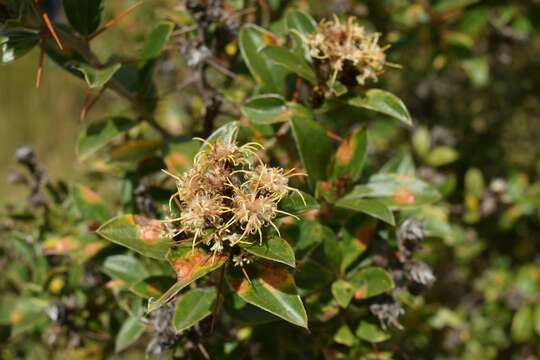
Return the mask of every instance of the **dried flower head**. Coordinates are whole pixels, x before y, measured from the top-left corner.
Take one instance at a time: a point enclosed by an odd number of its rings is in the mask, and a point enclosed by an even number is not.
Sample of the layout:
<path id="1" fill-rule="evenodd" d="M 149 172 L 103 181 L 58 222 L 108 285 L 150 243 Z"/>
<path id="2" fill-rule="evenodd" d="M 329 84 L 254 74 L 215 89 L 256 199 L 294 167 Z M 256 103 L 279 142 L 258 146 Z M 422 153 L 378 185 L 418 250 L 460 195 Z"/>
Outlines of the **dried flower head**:
<path id="1" fill-rule="evenodd" d="M 400 303 L 394 301 L 387 303 L 375 303 L 369 306 L 370 312 L 376 316 L 379 320 L 382 328 L 386 330 L 389 326 L 393 326 L 402 331 L 403 327 L 399 322 L 399 317 L 405 313 L 405 311 Z"/>
<path id="2" fill-rule="evenodd" d="M 316 32 L 308 35 L 304 38 L 312 57 L 326 63 L 330 68 L 331 73 L 330 80 L 331 87 L 338 78 L 338 74 L 346 72 L 353 71 L 357 83 L 363 85 L 369 79 L 377 81 L 379 75 L 383 73 L 385 65 L 393 65 L 386 61 L 385 50 L 389 47 L 380 47 L 379 42 L 380 34 L 367 32 L 364 27 L 357 24 L 355 17 L 350 17 L 346 23 L 341 23 L 336 15 L 333 20 L 326 20 L 321 22 Z"/>
<path id="3" fill-rule="evenodd" d="M 301 196 L 299 191 L 289 186 L 289 177 L 303 175 L 292 170 L 286 172 L 280 168 L 274 168 L 265 166 L 256 153 L 262 146 L 256 143 L 250 143 L 240 146 L 233 142 L 222 141 L 211 143 L 203 140 L 204 146 L 194 159 L 194 167 L 179 176 L 163 171 L 176 180 L 176 191 L 171 197 L 169 203 L 171 216 L 163 221 L 167 224 L 167 232 L 172 238 L 181 234 L 187 239 L 192 239 L 193 245 L 204 244 L 215 254 L 241 243 L 250 242 L 250 235 L 258 235 L 259 241 L 263 241 L 263 228 L 270 225 L 279 233 L 278 227 L 273 223 L 278 215 L 292 215 L 278 209 L 278 202 L 291 191 L 295 191 Z M 171 214 L 180 213 L 175 217 Z M 238 261 L 241 265 L 246 262 Z M 259 163 L 256 167 L 254 161 Z"/>

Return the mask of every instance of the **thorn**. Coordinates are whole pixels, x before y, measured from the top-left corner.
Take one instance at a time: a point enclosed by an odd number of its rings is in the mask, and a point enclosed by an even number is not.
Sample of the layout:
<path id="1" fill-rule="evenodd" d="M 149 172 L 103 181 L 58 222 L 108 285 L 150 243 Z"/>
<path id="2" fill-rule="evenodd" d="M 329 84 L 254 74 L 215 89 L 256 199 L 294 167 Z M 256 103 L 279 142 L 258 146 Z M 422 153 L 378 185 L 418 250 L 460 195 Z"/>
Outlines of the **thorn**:
<path id="1" fill-rule="evenodd" d="M 142 0 L 138 2 L 127 8 L 126 10 L 107 22 L 97 31 L 93 34 L 92 34 L 88 37 L 88 41 L 90 41 L 98 36 L 106 30 L 113 26 L 122 19 L 129 14 L 136 8 L 144 2 Z"/>
<path id="2" fill-rule="evenodd" d="M 87 93 L 84 105 L 82 111 L 81 109 L 80 117 L 80 121 L 83 122 L 92 108 L 97 102 L 106 89 L 106 86 L 103 86 L 100 90 L 96 95 L 95 97 L 91 98 L 91 93 L 89 90 Z"/>
<path id="3" fill-rule="evenodd" d="M 57 45 L 60 50 L 63 50 L 63 47 L 57 34 L 47 14 L 48 13 L 43 12 L 42 17 L 49 31 L 53 37 Z"/>
<path id="4" fill-rule="evenodd" d="M 38 66 L 36 76 L 36 80 L 35 85 L 36 89 L 39 89 L 40 87 L 41 80 L 43 71 L 44 55 L 45 51 L 43 46 L 41 46 L 40 51 Z"/>

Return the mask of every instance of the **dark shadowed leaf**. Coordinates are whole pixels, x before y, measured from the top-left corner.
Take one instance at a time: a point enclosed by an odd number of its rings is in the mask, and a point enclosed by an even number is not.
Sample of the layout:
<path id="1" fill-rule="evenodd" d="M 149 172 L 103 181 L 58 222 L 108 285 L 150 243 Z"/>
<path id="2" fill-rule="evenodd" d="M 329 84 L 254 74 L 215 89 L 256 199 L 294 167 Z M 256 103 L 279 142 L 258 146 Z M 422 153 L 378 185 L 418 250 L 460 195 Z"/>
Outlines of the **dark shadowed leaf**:
<path id="1" fill-rule="evenodd" d="M 137 295 L 146 298 L 157 298 L 168 289 L 175 283 L 175 279 L 171 277 L 167 276 L 159 275 L 150 276 L 136 282 L 130 287 L 130 290 Z"/>
<path id="2" fill-rule="evenodd" d="M 97 231 L 98 234 L 110 241 L 133 250 L 145 256 L 161 260 L 164 260 L 172 242 L 166 235 L 165 229 L 162 223 L 156 220 L 149 219 L 142 216 L 129 214 L 119 216 L 111 219 L 101 226 Z"/>
<path id="3" fill-rule="evenodd" d="M 325 179 L 327 174 L 327 168 L 332 155 L 332 146 L 324 128 L 318 123 L 306 116 L 293 116 L 291 120 L 293 134 L 302 164 L 307 171 L 312 188 L 314 188 L 317 181 Z"/>
<path id="4" fill-rule="evenodd" d="M 307 316 L 301 299 L 297 292 L 294 279 L 288 271 L 274 263 L 265 262 L 258 264 L 253 264 L 246 268 L 250 280 L 246 279 L 244 275 L 240 269 L 236 267 L 230 267 L 227 273 L 227 280 L 233 291 L 245 301 L 296 325 L 307 328 Z"/>
<path id="5" fill-rule="evenodd" d="M 8 30 L 0 31 L 0 64 L 5 64 L 15 60 L 29 52 L 39 42 L 40 36 L 38 31 L 27 29 L 12 29 Z"/>
<path id="6" fill-rule="evenodd" d="M 296 52 L 291 51 L 287 48 L 275 45 L 269 45 L 261 49 L 260 53 L 264 56 L 270 59 L 274 63 L 283 67 L 289 71 L 307 80 L 312 84 L 317 84 L 317 79 L 316 75 L 310 64 L 305 60 L 303 56 Z"/>
<path id="7" fill-rule="evenodd" d="M 318 209 L 319 205 L 313 196 L 307 193 L 300 191 L 300 195 L 298 192 L 292 192 L 286 197 L 281 200 L 278 205 L 280 209 L 286 212 L 293 214 L 299 214 L 308 210 Z"/>
<path id="8" fill-rule="evenodd" d="M 395 221 L 393 213 L 391 211 L 383 202 L 376 199 L 356 198 L 349 198 L 346 196 L 335 203 L 336 206 L 364 213 L 374 217 L 383 221 L 391 225 L 395 225 Z"/>
<path id="9" fill-rule="evenodd" d="M 394 284 L 393 280 L 390 274 L 382 268 L 374 267 L 370 267 L 361 269 L 350 275 L 348 280 L 354 287 L 354 299 L 361 300 L 381 294 L 393 288 Z"/>
<path id="10" fill-rule="evenodd" d="M 124 117 L 111 117 L 91 124 L 80 133 L 76 148 L 76 152 L 79 159 L 84 159 L 107 144 L 119 135 L 124 133 L 136 125 L 137 123 Z"/>
<path id="11" fill-rule="evenodd" d="M 352 106 L 365 108 L 385 114 L 394 118 L 408 125 L 412 125 L 412 119 L 407 109 L 402 101 L 393 94 L 383 90 L 377 89 L 371 89 L 366 92 L 364 96 L 358 96 L 347 99 L 346 103 Z"/>
<path id="12" fill-rule="evenodd" d="M 341 143 L 334 156 L 333 167 L 331 177 L 336 178 L 344 176 L 352 181 L 357 181 L 360 175 L 366 158 L 368 141 L 367 140 L 367 130 L 362 128 L 357 128 L 345 139 Z"/>
<path id="13" fill-rule="evenodd" d="M 217 294 L 216 288 L 212 287 L 213 288 L 198 288 L 192 289 L 182 294 L 176 302 L 173 323 L 176 331 L 182 331 L 192 326 L 212 313 Z"/>
<path id="14" fill-rule="evenodd" d="M 272 92 L 281 94 L 283 92 L 285 73 L 284 69 L 274 64 L 268 59 L 262 56 L 258 51 L 266 45 L 277 44 L 278 40 L 277 36 L 256 25 L 249 24 L 242 27 L 239 34 L 239 43 L 242 56 L 253 77 L 261 87 L 262 92 Z"/>
<path id="15" fill-rule="evenodd" d="M 110 156 L 111 160 L 117 161 L 128 162 L 134 162 L 148 157 L 154 154 L 162 147 L 163 143 L 160 139 L 135 139 L 134 140 L 130 140 L 120 145 L 113 148 L 110 152 Z"/>
<path id="16" fill-rule="evenodd" d="M 213 254 L 201 248 L 192 248 L 192 244 L 182 244 L 173 247 L 167 255 L 168 261 L 177 274 L 177 282 L 164 293 L 155 301 L 150 300 L 148 307 L 148 312 L 153 311 L 172 299 L 177 293 L 192 282 L 213 271 L 221 267 L 227 261 L 227 256 L 220 254 Z"/>
<path id="17" fill-rule="evenodd" d="M 103 8 L 103 0 L 63 0 L 64 10 L 71 26 L 82 35 L 86 36 L 95 32 L 98 28 L 100 26 Z"/>
<path id="18" fill-rule="evenodd" d="M 273 232 L 265 235 L 261 244 L 258 239 L 253 239 L 253 243 L 251 244 L 242 245 L 242 248 L 249 253 L 262 258 L 283 263 L 292 267 L 295 267 L 295 259 L 294 252 L 289 243 Z"/>

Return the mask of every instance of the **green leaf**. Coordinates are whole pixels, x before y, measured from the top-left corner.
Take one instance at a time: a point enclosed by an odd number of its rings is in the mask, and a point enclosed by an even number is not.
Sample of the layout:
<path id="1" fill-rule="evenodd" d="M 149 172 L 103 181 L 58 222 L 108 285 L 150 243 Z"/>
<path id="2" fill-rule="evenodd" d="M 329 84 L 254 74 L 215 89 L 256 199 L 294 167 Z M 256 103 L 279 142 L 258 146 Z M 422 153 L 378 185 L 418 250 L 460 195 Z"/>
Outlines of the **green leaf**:
<path id="1" fill-rule="evenodd" d="M 11 336 L 15 336 L 22 333 L 32 330 L 42 324 L 46 324 L 48 320 L 44 311 L 48 304 L 48 301 L 36 298 L 21 297 L 12 300 L 14 301 L 3 301 L 0 311 L 0 323 L 11 326 Z"/>
<path id="2" fill-rule="evenodd" d="M 373 175 L 367 184 L 357 186 L 348 194 L 343 198 L 349 201 L 365 198 L 376 199 L 380 201 L 391 210 L 414 208 L 436 202 L 441 196 L 436 189 L 429 184 L 412 176 L 406 175 L 387 173 Z"/>
<path id="3" fill-rule="evenodd" d="M 166 255 L 172 242 L 166 235 L 166 230 L 161 222 L 149 219 L 142 216 L 129 214 L 119 216 L 111 219 L 102 225 L 97 231 L 98 234 L 110 241 L 128 248 L 146 256 L 160 260 L 166 259 Z"/>
<path id="4" fill-rule="evenodd" d="M 456 150 L 450 147 L 446 146 L 439 146 L 431 150 L 427 156 L 426 160 L 428 164 L 435 167 L 442 166 L 449 164 L 455 161 L 459 156 Z"/>
<path id="5" fill-rule="evenodd" d="M 182 173 L 193 165 L 193 160 L 200 148 L 200 141 L 191 140 L 190 141 L 176 142 L 167 143 L 165 153 L 164 161 L 167 167 L 168 171 L 178 174 Z"/>
<path id="6" fill-rule="evenodd" d="M 343 324 L 338 330 L 334 336 L 334 341 L 337 343 L 348 346 L 353 346 L 356 341 L 354 335 L 350 329 L 346 324 Z"/>
<path id="7" fill-rule="evenodd" d="M 251 121 L 255 124 L 270 124 L 289 121 L 293 111 L 287 106 L 286 100 L 281 96 L 276 94 L 264 94 L 252 97 L 245 102 L 242 108 L 242 113 Z"/>
<path id="8" fill-rule="evenodd" d="M 239 129 L 238 127 L 238 123 L 234 121 L 235 122 L 230 122 L 223 125 L 216 130 L 206 139 L 208 143 L 215 143 L 219 141 L 226 143 L 235 143 Z M 208 146 L 205 144 L 201 146 L 201 150 Z"/>
<path id="9" fill-rule="evenodd" d="M 287 13 L 286 18 L 287 28 L 290 30 L 295 30 L 304 35 L 310 34 L 316 30 L 317 24 L 313 18 L 308 14 L 298 10 L 292 10 Z"/>
<path id="10" fill-rule="evenodd" d="M 393 226 L 395 225 L 395 221 L 394 216 L 392 212 L 383 202 L 376 199 L 372 199 L 358 198 L 354 197 L 350 198 L 346 196 L 335 203 L 335 205 L 339 207 L 356 211 L 367 214 L 383 221 Z"/>
<path id="11" fill-rule="evenodd" d="M 431 147 L 431 143 L 430 134 L 426 127 L 420 127 L 413 133 L 412 141 L 414 149 L 419 156 L 422 157 L 426 156 L 429 151 Z"/>
<path id="12" fill-rule="evenodd" d="M 262 55 L 270 59 L 276 64 L 281 66 L 290 71 L 307 80 L 314 85 L 317 83 L 317 77 L 311 65 L 299 54 L 289 50 L 287 48 L 275 45 L 269 45 L 260 50 Z"/>
<path id="13" fill-rule="evenodd" d="M 124 350 L 137 341 L 144 332 L 145 328 L 143 323 L 141 321 L 139 316 L 130 316 L 122 325 L 115 340 L 115 352 L 120 352 Z"/>
<path id="14" fill-rule="evenodd" d="M 366 91 L 365 96 L 358 96 L 347 99 L 346 103 L 351 106 L 360 107 L 382 113 L 394 118 L 408 125 L 412 125 L 412 119 L 407 109 L 402 101 L 393 94 L 383 90 L 377 89 L 371 89 Z"/>
<path id="15" fill-rule="evenodd" d="M 367 130 L 362 128 L 357 128 L 345 139 L 341 143 L 334 156 L 333 167 L 331 175 L 331 178 L 346 177 L 354 182 L 359 178 L 366 159 L 368 141 L 367 136 Z"/>
<path id="16" fill-rule="evenodd" d="M 272 232 L 272 233 L 265 235 L 261 244 L 258 239 L 253 239 L 253 244 L 241 245 L 242 248 L 249 253 L 259 257 L 278 262 L 294 267 L 295 267 L 295 260 L 294 251 L 288 242 L 277 235 L 276 233 Z"/>
<path id="17" fill-rule="evenodd" d="M 10 29 L 8 30 L 0 31 L 0 64 L 6 64 L 19 58 L 27 53 L 38 44 L 40 38 L 39 31 L 27 29 Z"/>
<path id="18" fill-rule="evenodd" d="M 330 162 L 332 154 L 332 145 L 328 137 L 324 128 L 320 124 L 308 117 L 302 116 L 293 116 L 291 120 L 293 134 L 302 164 L 307 171 L 312 188 L 314 188 L 317 181 L 325 179 L 327 174 L 327 167 Z"/>
<path id="19" fill-rule="evenodd" d="M 82 35 L 87 36 L 95 32 L 100 25 L 102 16 L 103 7 L 102 0 L 63 0 L 64 10 L 70 24 L 74 29 Z"/>
<path id="20" fill-rule="evenodd" d="M 75 63 L 71 65 L 75 69 L 81 72 L 84 76 L 85 80 L 90 88 L 102 87 L 107 83 L 122 66 L 119 62 L 100 69 L 97 69 L 89 65 L 82 63 Z"/>
<path id="21" fill-rule="evenodd" d="M 110 152 L 110 159 L 114 161 L 123 162 L 134 162 L 148 157 L 154 154 L 163 146 L 163 142 L 159 139 L 135 139 L 124 142 L 120 145 L 113 148 Z"/>
<path id="22" fill-rule="evenodd" d="M 336 280 L 332 285 L 331 290 L 334 297 L 339 305 L 343 308 L 347 308 L 354 295 L 355 289 L 353 285 L 347 281 L 343 280 Z"/>
<path id="23" fill-rule="evenodd" d="M 512 338 L 517 342 L 524 342 L 528 341 L 532 338 L 533 334 L 533 312 L 531 306 L 522 306 L 515 314 L 512 320 L 511 330 Z"/>
<path id="24" fill-rule="evenodd" d="M 213 288 L 198 288 L 192 289 L 181 295 L 176 303 L 173 322 L 176 331 L 182 331 L 194 325 L 212 313 L 212 312 L 217 295 L 216 288 L 212 287 Z"/>
<path id="25" fill-rule="evenodd" d="M 166 45 L 174 28 L 174 24 L 169 21 L 162 21 L 156 25 L 150 33 L 144 43 L 140 56 L 139 67 L 143 67 L 153 60 L 159 57 L 159 56 Z"/>
<path id="26" fill-rule="evenodd" d="M 103 271 L 112 278 L 123 281 L 128 287 L 143 279 L 149 275 L 148 271 L 144 265 L 136 258 L 130 255 L 114 255 L 106 258 L 103 267 Z"/>
<path id="27" fill-rule="evenodd" d="M 311 195 L 304 192 L 300 191 L 298 192 L 292 192 L 278 203 L 278 206 L 280 210 L 293 214 L 299 214 L 309 210 L 318 209 L 319 205 L 315 198 Z"/>
<path id="28" fill-rule="evenodd" d="M 362 300 L 368 298 L 381 294 L 393 288 L 394 284 L 393 280 L 390 274 L 382 268 L 374 267 L 367 267 L 359 270 L 349 276 L 349 282 L 355 287 L 354 298 L 358 300 Z"/>
<path id="29" fill-rule="evenodd" d="M 262 92 L 283 93 L 284 85 L 285 73 L 284 69 L 274 64 L 268 59 L 259 54 L 259 50 L 263 47 L 270 44 L 276 44 L 278 40 L 277 36 L 256 25 L 249 24 L 243 26 L 239 33 L 239 44 L 242 56 L 255 81 L 262 87 Z"/>
<path id="30" fill-rule="evenodd" d="M 156 300 L 150 300 L 148 306 L 148 312 L 152 312 L 170 300 L 181 290 L 192 282 L 213 271 L 221 267 L 227 261 L 227 256 L 220 254 L 214 254 L 210 253 L 204 249 L 199 247 L 193 248 L 191 244 L 184 243 L 171 248 L 167 256 L 167 259 L 177 275 L 177 282 Z"/>
<path id="31" fill-rule="evenodd" d="M 341 248 L 342 256 L 342 261 L 340 269 L 343 274 L 348 267 L 354 263 L 365 251 L 369 242 L 375 231 L 375 220 L 371 220 L 363 223 L 354 230 L 354 235 L 345 228 L 342 229 L 341 234 L 341 240 L 339 244 Z"/>
<path id="32" fill-rule="evenodd" d="M 91 124 L 80 133 L 76 148 L 76 152 L 79 159 L 84 159 L 95 152 L 118 136 L 126 132 L 137 124 L 137 123 L 124 117 L 110 117 Z"/>
<path id="33" fill-rule="evenodd" d="M 81 215 L 82 218 L 86 220 L 103 222 L 110 218 L 111 213 L 107 205 L 101 196 L 88 187 L 83 185 L 76 184 L 71 186 L 71 193 L 76 207 Z"/>
<path id="34" fill-rule="evenodd" d="M 489 63 L 487 57 L 477 57 L 462 61 L 462 65 L 465 72 L 475 87 L 481 87 L 486 86 L 489 82 Z"/>
<path id="35" fill-rule="evenodd" d="M 159 275 L 156 275 L 147 277 L 132 284 L 130 290 L 137 295 L 144 298 L 157 298 L 168 289 L 175 283 L 175 279 L 171 277 L 167 276 Z"/>
<path id="36" fill-rule="evenodd" d="M 290 273 L 283 268 L 273 263 L 265 262 L 264 263 L 247 265 L 246 270 L 250 280 L 246 279 L 238 267 L 230 267 L 227 272 L 227 280 L 233 291 L 245 301 L 296 325 L 307 328 L 307 315 L 301 299 L 297 292 L 294 279 Z"/>
<path id="37" fill-rule="evenodd" d="M 356 331 L 356 336 L 361 339 L 373 343 L 377 343 L 382 342 L 390 338 L 390 335 L 382 330 L 377 325 L 367 321 L 361 321 Z"/>

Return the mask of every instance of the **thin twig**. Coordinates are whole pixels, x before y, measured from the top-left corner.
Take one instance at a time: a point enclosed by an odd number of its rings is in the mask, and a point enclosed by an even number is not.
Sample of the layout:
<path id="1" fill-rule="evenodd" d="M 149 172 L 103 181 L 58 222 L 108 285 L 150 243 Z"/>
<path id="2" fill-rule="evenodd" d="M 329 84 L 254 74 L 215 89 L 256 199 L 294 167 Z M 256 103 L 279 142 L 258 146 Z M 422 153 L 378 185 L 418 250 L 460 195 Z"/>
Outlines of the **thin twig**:
<path id="1" fill-rule="evenodd" d="M 110 28 L 129 14 L 136 8 L 141 5 L 144 1 L 140 1 L 136 3 L 129 7 L 123 12 L 107 22 L 98 30 L 94 33 L 92 34 L 88 37 L 88 41 L 90 41 L 98 36 L 108 29 Z"/>
<path id="2" fill-rule="evenodd" d="M 55 41 L 57 45 L 60 50 L 63 50 L 63 47 L 61 42 L 46 12 L 43 12 L 42 14 L 42 18 L 45 24 Z"/>
<path id="3" fill-rule="evenodd" d="M 91 97 L 91 93 L 89 93 L 80 114 L 80 122 L 83 122 L 86 118 L 88 114 L 90 111 L 100 98 L 104 92 L 107 86 L 103 86 L 97 94 L 92 99 Z"/>
<path id="4" fill-rule="evenodd" d="M 42 75 L 43 71 L 44 57 L 45 52 L 43 47 L 41 47 L 40 50 L 38 66 L 36 76 L 36 80 L 35 85 L 36 89 L 39 89 L 40 87 Z"/>

